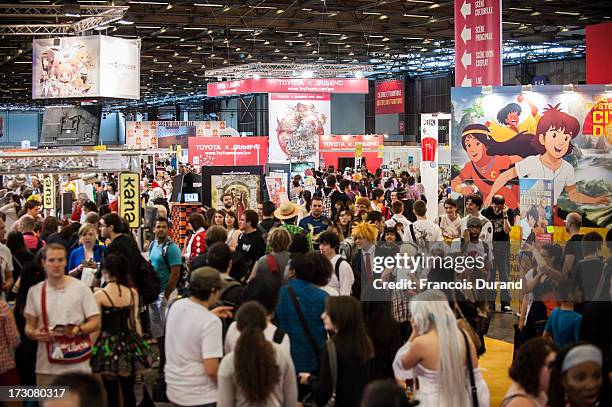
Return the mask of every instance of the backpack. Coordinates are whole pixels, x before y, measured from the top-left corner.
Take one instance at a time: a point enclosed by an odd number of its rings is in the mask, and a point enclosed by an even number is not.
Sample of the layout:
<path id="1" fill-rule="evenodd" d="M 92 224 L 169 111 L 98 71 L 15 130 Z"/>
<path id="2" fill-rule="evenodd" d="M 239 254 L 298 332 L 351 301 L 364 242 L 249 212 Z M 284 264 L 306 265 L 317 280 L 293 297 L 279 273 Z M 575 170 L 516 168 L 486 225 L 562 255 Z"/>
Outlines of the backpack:
<path id="1" fill-rule="evenodd" d="M 323 194 L 323 215 L 331 220 L 332 216 L 332 206 L 331 195 L 333 194 L 334 190 L 332 189 L 327 195 Z"/>
<path id="2" fill-rule="evenodd" d="M 269 230 L 265 230 L 267 229 L 260 223 L 258 224 L 256 229 L 260 232 L 262 237 L 267 244 L 267 238 L 270 231 L 275 228 L 281 225 L 280 224 L 279 222 L 275 222 Z"/>
<path id="3" fill-rule="evenodd" d="M 161 289 L 161 284 L 160 277 L 154 269 L 151 263 L 141 256 L 138 274 L 141 278 L 139 284 L 137 284 L 138 291 L 141 298 L 141 302 L 144 306 L 155 302 L 158 300 Z"/>
<path id="4" fill-rule="evenodd" d="M 342 262 L 346 262 L 348 263 L 344 258 L 340 257 L 336 263 L 334 269 L 335 275 L 337 276 L 338 280 L 339 281 L 340 281 L 339 272 L 340 266 Z"/>
<path id="5" fill-rule="evenodd" d="M 276 259 L 273 254 L 269 254 L 264 257 L 264 260 L 267 266 L 269 272 L 273 274 L 278 274 L 280 271 L 278 263 Z"/>
<path id="6" fill-rule="evenodd" d="M 229 306 L 233 307 L 234 316 L 244 299 L 244 294 L 247 286 L 234 279 L 230 280 L 224 280 L 227 284 L 224 288 L 220 290 L 218 300 L 213 307 L 214 308 L 220 306 Z M 222 318 L 222 335 L 223 341 L 225 341 L 225 337 L 230 325 L 234 320 L 233 316 L 226 318 Z M 235 301 L 230 301 L 226 299 L 230 292 L 236 295 Z"/>
<path id="7" fill-rule="evenodd" d="M 185 263 L 184 259 L 182 259 L 179 272 L 179 278 L 177 282 L 176 287 L 178 294 L 182 297 L 188 296 L 188 290 L 187 286 L 188 278 L 188 272 Z M 168 240 L 162 248 L 162 256 L 169 273 L 171 269 L 167 255 L 171 240 Z"/>

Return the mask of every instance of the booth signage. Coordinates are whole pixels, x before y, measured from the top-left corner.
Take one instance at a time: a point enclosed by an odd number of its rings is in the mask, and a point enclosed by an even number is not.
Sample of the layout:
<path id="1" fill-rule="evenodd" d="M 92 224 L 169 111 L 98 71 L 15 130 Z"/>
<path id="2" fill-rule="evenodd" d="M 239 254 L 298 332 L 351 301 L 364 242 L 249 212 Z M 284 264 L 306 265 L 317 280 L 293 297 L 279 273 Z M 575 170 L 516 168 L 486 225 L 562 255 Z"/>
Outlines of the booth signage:
<path id="1" fill-rule="evenodd" d="M 355 144 L 355 159 L 357 160 L 361 160 L 363 152 L 362 142 L 358 142 L 356 143 Z"/>
<path id="2" fill-rule="evenodd" d="M 300 78 L 264 78 L 260 79 L 246 79 L 231 81 L 207 83 L 207 96 L 227 96 L 252 93 L 343 93 L 364 94 L 368 94 L 368 79 L 328 78 L 306 79 Z"/>
<path id="3" fill-rule="evenodd" d="M 437 152 L 438 148 L 438 114 L 421 114 L 421 140 L 422 160 L 420 164 L 421 182 L 425 189 L 425 195 L 427 199 L 427 218 L 432 221 L 438 217 L 438 205 L 437 203 L 439 179 L 438 156 Z"/>
<path id="4" fill-rule="evenodd" d="M 140 175 L 137 173 L 124 172 L 119 175 L 119 215 L 127 220 L 130 228 L 136 228 L 140 226 L 141 221 L 140 184 Z"/>
<path id="5" fill-rule="evenodd" d="M 612 55 L 609 51 L 610 47 L 610 38 L 612 38 L 612 22 L 600 23 L 602 24 L 589 25 L 585 27 L 586 43 L 586 82 L 589 84 L 607 84 L 612 83 L 612 71 L 610 67 L 612 64 Z"/>
<path id="6" fill-rule="evenodd" d="M 43 209 L 55 209 L 56 202 L 55 193 L 55 185 L 52 177 L 47 177 L 43 179 Z"/>
<path id="7" fill-rule="evenodd" d="M 404 113 L 404 80 L 393 80 L 376 83 L 375 106 L 375 115 L 389 114 Z"/>
<path id="8" fill-rule="evenodd" d="M 194 165 L 201 166 L 232 166 L 255 165 L 265 165 L 268 157 L 268 137 L 220 137 L 216 138 L 208 137 L 193 137 L 188 139 L 189 145 L 189 162 Z"/>
<path id="9" fill-rule="evenodd" d="M 454 20 L 455 24 L 455 87 L 486 86 L 502 86 L 502 31 L 501 0 L 457 0 L 455 4 Z"/>
<path id="10" fill-rule="evenodd" d="M 378 134 L 372 135 L 321 135 L 318 142 L 320 155 L 324 160 L 326 166 L 334 166 L 334 168 L 339 168 L 340 158 L 346 158 L 365 159 L 365 164 L 369 170 L 373 172 L 381 166 L 383 161 L 381 156 L 379 156 L 380 149 L 383 144 L 383 135 Z M 361 156 L 357 158 L 358 148 L 361 144 Z"/>

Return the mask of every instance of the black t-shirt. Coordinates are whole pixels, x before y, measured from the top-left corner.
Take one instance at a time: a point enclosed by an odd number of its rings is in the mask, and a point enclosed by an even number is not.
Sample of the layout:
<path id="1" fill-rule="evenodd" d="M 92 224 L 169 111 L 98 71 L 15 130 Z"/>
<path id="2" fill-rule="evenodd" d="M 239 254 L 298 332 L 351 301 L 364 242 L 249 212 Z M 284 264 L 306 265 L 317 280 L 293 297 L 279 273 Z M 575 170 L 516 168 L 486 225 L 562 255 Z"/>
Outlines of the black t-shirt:
<path id="1" fill-rule="evenodd" d="M 412 199 L 402 199 L 401 201 L 403 204 L 404 209 L 403 214 L 410 222 L 415 222 L 416 220 L 416 216 L 414 213 L 413 209 L 413 205 L 415 201 Z"/>
<path id="2" fill-rule="evenodd" d="M 278 225 L 278 221 L 276 219 L 272 218 L 265 218 L 267 219 L 263 219 L 259 224 L 259 226 L 267 232 L 271 230 L 275 225 Z"/>
<path id="3" fill-rule="evenodd" d="M 253 263 L 257 261 L 259 258 L 265 254 L 266 245 L 261 235 L 258 231 L 254 231 L 250 233 L 245 233 L 241 234 L 239 238 L 237 243 L 236 252 L 241 254 L 244 258 L 244 259 Z"/>
<path id="4" fill-rule="evenodd" d="M 570 278 L 573 278 L 575 276 L 577 264 L 583 258 L 581 240 L 582 242 L 583 234 L 576 234 L 570 238 L 565 247 L 563 255 L 564 260 L 568 255 L 573 255 L 575 258 L 572 268 L 570 270 Z"/>
<path id="5" fill-rule="evenodd" d="M 493 208 L 490 207 L 485 209 L 481 212 L 491 223 L 493 228 L 493 241 L 509 241 L 510 239 L 509 232 L 507 235 L 503 229 L 504 220 L 503 218 L 504 216 L 503 211 L 496 215 Z M 507 214 L 510 225 L 514 227 L 514 221 L 515 215 L 513 210 L 509 208 Z"/>

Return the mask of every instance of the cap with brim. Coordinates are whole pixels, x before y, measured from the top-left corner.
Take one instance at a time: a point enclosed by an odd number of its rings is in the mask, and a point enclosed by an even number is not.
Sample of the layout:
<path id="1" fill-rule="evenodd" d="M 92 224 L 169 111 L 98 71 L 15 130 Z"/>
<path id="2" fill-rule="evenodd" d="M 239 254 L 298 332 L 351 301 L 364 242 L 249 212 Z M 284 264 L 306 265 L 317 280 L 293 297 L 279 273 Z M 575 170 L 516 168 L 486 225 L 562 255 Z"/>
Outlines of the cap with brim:
<path id="1" fill-rule="evenodd" d="M 204 267 L 198 268 L 192 271 L 190 279 L 190 286 L 195 289 L 202 290 L 207 290 L 218 289 L 222 287 L 222 281 L 220 273 L 216 268 L 208 267 Z"/>
<path id="2" fill-rule="evenodd" d="M 475 227 L 473 226 L 482 227 L 483 225 L 483 221 L 479 218 L 473 217 L 467 220 L 467 227 Z"/>
<path id="3" fill-rule="evenodd" d="M 299 207 L 293 203 L 289 201 L 284 201 L 280 206 L 280 207 L 275 210 L 274 215 L 277 219 L 282 220 L 291 219 L 299 215 Z"/>

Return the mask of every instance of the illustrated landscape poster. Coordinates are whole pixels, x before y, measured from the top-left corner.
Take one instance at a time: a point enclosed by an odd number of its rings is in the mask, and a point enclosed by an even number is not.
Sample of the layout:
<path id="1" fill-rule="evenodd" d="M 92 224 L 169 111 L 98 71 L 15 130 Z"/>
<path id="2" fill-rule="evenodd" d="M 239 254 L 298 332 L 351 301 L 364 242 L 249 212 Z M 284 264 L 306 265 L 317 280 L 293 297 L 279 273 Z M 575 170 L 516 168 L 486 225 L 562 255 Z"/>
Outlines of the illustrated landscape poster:
<path id="1" fill-rule="evenodd" d="M 461 201 L 459 207 L 463 207 L 464 197 L 472 193 L 482 194 L 485 208 L 496 194 L 504 196 L 507 206 L 525 212 L 520 205 L 519 180 L 535 178 L 553 180 L 553 206 L 554 224 L 560 227 L 569 212 L 577 211 L 583 215 L 583 227 L 612 227 L 612 98 L 602 85 L 580 85 L 568 89 L 561 86 L 534 86 L 531 92 L 522 92 L 521 86 L 505 87 L 493 87 L 491 92 L 483 93 L 482 88 L 453 88 L 451 93 L 452 105 L 452 177 L 451 184 L 453 196 Z"/>
<path id="2" fill-rule="evenodd" d="M 224 193 L 230 193 L 234 201 L 234 205 L 237 210 L 237 217 L 247 209 L 257 210 L 257 202 L 261 200 L 262 196 L 262 180 L 263 166 L 250 166 L 234 167 L 230 166 L 210 167 L 204 166 L 202 169 L 202 198 L 203 204 L 216 208 L 222 208 L 222 197 Z"/>

